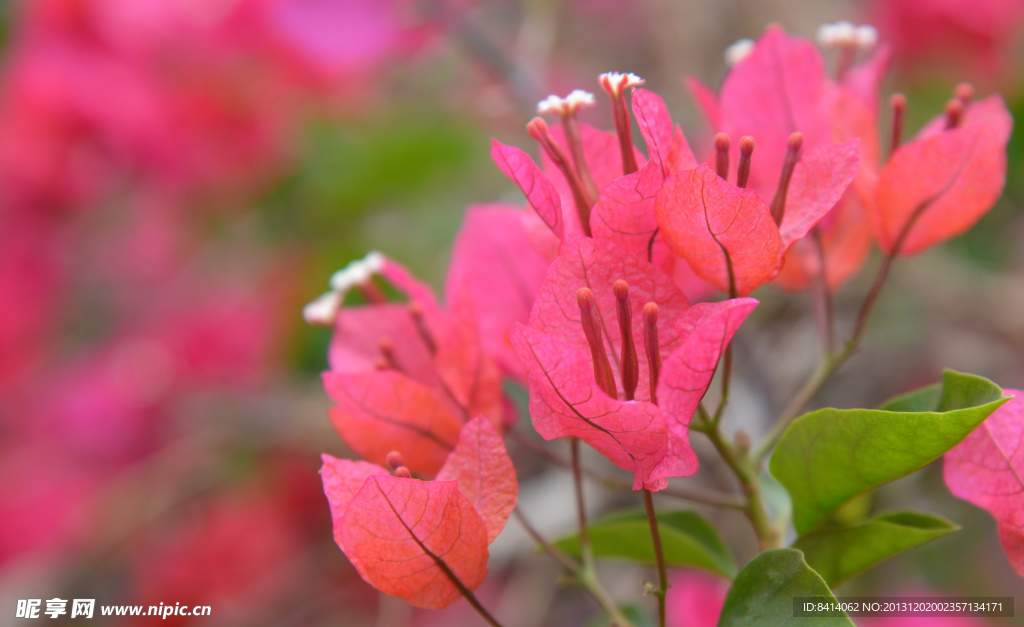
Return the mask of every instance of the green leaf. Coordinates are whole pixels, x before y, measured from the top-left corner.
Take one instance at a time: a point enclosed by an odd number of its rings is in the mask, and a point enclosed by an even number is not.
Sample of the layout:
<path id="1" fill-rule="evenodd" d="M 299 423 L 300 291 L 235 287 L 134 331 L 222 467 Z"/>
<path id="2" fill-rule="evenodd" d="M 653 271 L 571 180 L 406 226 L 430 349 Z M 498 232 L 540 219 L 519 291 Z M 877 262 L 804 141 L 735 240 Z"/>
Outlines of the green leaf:
<path id="1" fill-rule="evenodd" d="M 747 563 L 739 573 L 729 591 L 718 623 L 719 627 L 745 626 L 750 627 L 785 625 L 793 622 L 820 627 L 854 627 L 847 615 L 794 620 L 794 597 L 823 597 L 834 599 L 833 594 L 821 576 L 808 565 L 800 551 L 790 548 L 766 550 Z"/>
<path id="2" fill-rule="evenodd" d="M 933 386 L 893 400 L 880 410 L 854 409 L 850 410 L 822 409 L 807 414 L 795 420 L 783 435 L 771 458 L 770 471 L 786 488 L 792 498 L 794 526 L 802 535 L 823 521 L 829 513 L 854 496 L 914 472 L 939 457 L 966 437 L 988 416 L 1006 401 L 999 387 L 987 379 L 946 370 L 941 387 Z"/>
<path id="3" fill-rule="evenodd" d="M 730 578 L 736 573 L 736 566 L 726 544 L 712 525 L 700 515 L 691 511 L 680 510 L 658 513 L 657 517 L 667 567 L 695 567 Z M 611 514 L 587 526 L 588 537 L 596 557 L 616 558 L 652 566 L 656 565 L 648 520 L 644 510 L 624 510 Z M 558 540 L 554 543 L 556 547 L 575 557 L 580 555 L 578 535 L 572 535 Z"/>
<path id="4" fill-rule="evenodd" d="M 926 513 L 910 511 L 904 511 L 880 515 L 855 526 L 824 529 L 806 534 L 797 539 L 793 547 L 803 552 L 809 565 L 815 569 L 832 587 L 836 587 L 853 576 L 897 554 L 958 530 L 958 526 L 941 517 Z"/>

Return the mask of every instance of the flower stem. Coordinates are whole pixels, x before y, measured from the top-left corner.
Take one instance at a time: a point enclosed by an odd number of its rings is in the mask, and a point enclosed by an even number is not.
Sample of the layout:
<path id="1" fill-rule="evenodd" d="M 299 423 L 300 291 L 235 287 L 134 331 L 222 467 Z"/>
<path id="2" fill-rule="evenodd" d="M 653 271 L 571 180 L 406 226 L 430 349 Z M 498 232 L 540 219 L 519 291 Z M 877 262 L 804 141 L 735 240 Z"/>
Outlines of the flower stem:
<path id="1" fill-rule="evenodd" d="M 728 401 L 732 370 L 733 354 L 731 339 L 725 350 L 723 362 L 723 367 L 720 399 L 711 423 L 717 427 L 721 419 Z M 727 254 L 726 256 L 730 279 L 730 286 L 729 293 L 730 299 L 734 299 L 738 297 L 731 261 Z"/>
<path id="2" fill-rule="evenodd" d="M 530 522 L 525 517 L 518 507 L 512 511 L 517 520 L 534 542 L 541 546 L 544 550 L 551 558 L 573 574 L 577 574 L 580 569 L 580 565 L 569 556 L 558 549 L 542 536 Z"/>
<path id="3" fill-rule="evenodd" d="M 592 548 L 590 546 L 587 534 L 587 525 L 582 480 L 581 466 L 579 459 L 579 442 L 578 438 L 570 437 L 571 455 L 571 463 L 575 488 L 579 531 L 579 540 L 584 563 L 593 562 Z"/>
<path id="4" fill-rule="evenodd" d="M 791 423 L 836 372 L 858 349 L 864 333 L 866 325 L 889 274 L 903 236 L 902 235 L 891 253 L 887 254 L 871 288 L 867 295 L 858 315 L 853 334 L 840 352 L 827 356 L 818 368 L 800 389 L 796 395 L 780 414 L 774 426 L 753 456 L 755 460 L 761 460 L 769 453 Z"/>
<path id="5" fill-rule="evenodd" d="M 829 287 L 826 266 L 826 257 L 819 228 L 815 227 L 812 231 L 812 239 L 818 259 L 819 271 L 815 280 L 815 313 L 822 339 L 822 351 L 826 357 L 831 355 L 834 350 L 834 311 L 831 292 Z"/>
<path id="6" fill-rule="evenodd" d="M 753 526 L 761 551 L 781 546 L 781 534 L 771 522 L 764 504 L 758 471 L 758 462 L 756 457 L 750 457 L 746 452 L 739 450 L 725 439 L 716 425 L 712 424 L 705 432 L 723 459 L 736 476 L 747 499 L 744 512 Z M 707 423 L 707 413 L 701 409 L 700 414 Z"/>
<path id="7" fill-rule="evenodd" d="M 664 552 L 651 491 L 644 488 L 643 493 L 646 512 L 651 532 L 652 540 L 659 578 L 659 588 L 653 592 L 658 599 L 659 615 L 659 627 L 665 627 L 666 621 L 666 598 L 668 586 Z"/>
<path id="8" fill-rule="evenodd" d="M 603 588 L 595 578 L 584 576 L 581 565 L 547 541 L 525 517 L 517 507 L 513 510 L 513 514 L 533 540 L 542 547 L 553 560 L 565 568 L 575 577 L 575 581 L 583 587 L 605 612 L 609 614 L 616 623 L 626 627 L 630 627 L 628 622 Z"/>
<path id="9" fill-rule="evenodd" d="M 660 494 L 711 506 L 729 509 L 741 509 L 745 508 L 745 502 L 733 496 L 715 491 L 693 487 L 670 486 L 660 492 Z M 571 462 L 558 455 L 540 443 L 532 440 L 515 431 L 511 431 L 506 436 L 512 439 L 520 446 L 536 453 L 553 464 L 571 470 Z M 604 476 L 590 469 L 581 466 L 582 474 L 605 487 L 613 490 L 632 491 L 633 482 L 629 480 Z"/>
<path id="10" fill-rule="evenodd" d="M 579 542 L 582 561 L 582 566 L 576 574 L 580 584 L 587 588 L 609 616 L 613 626 L 624 627 L 630 627 L 631 624 L 604 589 L 597 578 L 593 549 L 589 541 L 582 481 L 582 474 L 579 456 L 579 440 L 575 437 L 570 437 L 571 463 L 575 487 L 579 528 Z"/>

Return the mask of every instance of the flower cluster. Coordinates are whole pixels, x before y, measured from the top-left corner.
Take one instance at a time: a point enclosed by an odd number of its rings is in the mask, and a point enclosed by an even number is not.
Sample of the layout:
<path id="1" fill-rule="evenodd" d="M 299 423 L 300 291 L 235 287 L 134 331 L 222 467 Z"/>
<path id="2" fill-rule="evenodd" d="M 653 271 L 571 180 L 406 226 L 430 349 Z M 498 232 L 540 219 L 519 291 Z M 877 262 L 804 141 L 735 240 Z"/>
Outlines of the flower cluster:
<path id="1" fill-rule="evenodd" d="M 471 591 L 483 579 L 486 544 L 502 526 L 515 500 L 514 482 L 485 481 L 499 467 L 513 474 L 499 435 L 513 419 L 502 397 L 501 376 L 528 388 L 531 424 L 542 439 L 579 439 L 634 476 L 633 489 L 644 491 L 656 546 L 660 545 L 650 495 L 697 471 L 698 461 L 688 439 L 692 422 L 714 433 L 727 395 L 713 417 L 700 404 L 724 355 L 727 385 L 731 339 L 758 303 L 747 296 L 768 282 L 786 290 L 817 289 L 827 297 L 861 269 L 874 239 L 890 261 L 899 255 L 913 255 L 967 230 L 993 205 L 1003 187 L 1011 119 L 999 95 L 975 101 L 972 88 L 961 86 L 942 113 L 908 141 L 902 137 L 906 99 L 895 97 L 887 150 L 879 132 L 879 91 L 890 54 L 873 29 L 842 23 L 823 27 L 819 39 L 843 55 L 836 79 L 829 76 L 815 45 L 771 25 L 759 40 L 730 49 L 731 68 L 717 94 L 692 78 L 689 86 L 717 135 L 707 153 L 695 154 L 661 98 L 633 74 L 606 73 L 597 81 L 609 98 L 615 131 L 595 129 L 578 118 L 596 99 L 582 90 L 542 100 L 537 111 L 558 118 L 555 125 L 536 117 L 526 127 L 541 149 L 540 166 L 522 149 L 493 141 L 491 155 L 500 170 L 522 190 L 528 207 L 489 205 L 470 207 L 454 248 L 446 285 L 446 309 L 402 267 L 377 253 L 339 273 L 331 291 L 306 309 L 307 320 L 334 326 L 325 386 L 335 404 L 330 419 L 343 440 L 368 463 L 326 459 L 323 472 L 338 544 L 368 582 L 417 606 L 440 607 Z M 747 510 L 765 549 L 778 541 L 778 532 L 765 523 L 748 441 L 732 446 L 712 437 L 747 491 Z M 365 305 L 342 306 L 349 289 L 359 292 Z M 631 132 L 635 120 L 647 151 L 635 148 Z M 852 352 L 852 347 L 828 363 L 833 370 Z M 453 463 L 464 471 L 454 484 Z M 858 65 L 859 53 L 874 50 Z"/>

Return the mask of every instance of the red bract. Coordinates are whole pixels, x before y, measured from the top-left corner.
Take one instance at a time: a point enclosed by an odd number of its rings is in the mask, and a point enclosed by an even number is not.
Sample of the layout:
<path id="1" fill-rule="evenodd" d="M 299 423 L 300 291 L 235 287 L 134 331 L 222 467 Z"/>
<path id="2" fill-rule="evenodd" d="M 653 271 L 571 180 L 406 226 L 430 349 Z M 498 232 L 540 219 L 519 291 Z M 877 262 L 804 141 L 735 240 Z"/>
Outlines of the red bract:
<path id="1" fill-rule="evenodd" d="M 831 214 L 817 224 L 816 235 L 822 251 L 812 242 L 796 242 L 785 259 L 785 265 L 778 279 L 786 289 L 805 289 L 820 272 L 820 260 L 824 255 L 827 284 L 834 289 L 857 271 L 867 256 L 870 242 L 860 208 L 873 189 L 862 186 L 861 179 L 872 180 L 878 164 L 877 88 L 888 61 L 888 52 L 883 48 L 866 62 L 847 71 L 838 83 L 828 78 L 820 51 L 807 40 L 790 36 L 777 26 L 770 26 L 748 55 L 734 66 L 722 84 L 720 99 L 693 78 L 687 83 L 712 126 L 736 138 L 747 134 L 757 141 L 748 185 L 767 201 L 774 193 L 784 161 L 788 136 L 796 131 L 804 134 L 802 165 L 818 149 L 827 150 L 836 143 L 846 144 L 859 139 L 860 174 L 852 187 L 835 184 L 858 171 L 854 162 L 851 173 L 843 173 L 831 184 L 823 184 L 820 170 L 809 176 L 800 175 L 801 165 L 796 166 L 785 214 L 789 215 L 796 196 L 818 203 L 828 203 Z M 848 146 L 823 159 L 845 169 L 852 149 Z M 735 164 L 738 142 L 733 141 L 731 159 Z"/>
<path id="2" fill-rule="evenodd" d="M 621 372 L 622 336 L 611 331 L 617 328 L 618 306 L 613 287 L 616 281 L 623 280 L 628 284 L 631 307 L 635 313 L 632 318 L 633 337 L 643 337 L 644 323 L 639 313 L 647 302 L 655 302 L 659 308 L 657 327 L 660 352 L 667 355 L 678 346 L 679 338 L 673 324 L 689 306 L 688 301 L 668 274 L 625 249 L 596 239 L 581 239 L 567 244 L 561 255 L 552 264 L 540 289 L 529 320 L 531 328 L 564 341 L 575 350 L 585 353 L 592 349 L 582 327 L 580 310 L 577 301 L 577 289 L 588 288 L 593 292 L 596 312 L 604 327 L 606 340 L 610 343 L 611 366 L 619 390 L 623 387 Z M 649 375 L 645 368 L 640 368 L 636 393 L 637 400 L 650 400 Z M 648 358 L 646 347 L 639 341 L 636 346 L 638 363 L 645 364 Z M 521 360 L 524 354 L 517 349 Z"/>
<path id="3" fill-rule="evenodd" d="M 484 415 L 497 428 L 503 427 L 501 379 L 499 369 L 484 351 L 477 326 L 477 314 L 469 293 L 461 292 L 448 304 L 451 321 L 449 334 L 438 344 L 434 361 L 441 383 L 442 392 L 456 405 L 458 415 L 466 422 L 471 416 Z"/>
<path id="4" fill-rule="evenodd" d="M 360 457 L 383 464 L 388 453 L 396 449 L 405 456 L 407 467 L 413 472 L 431 477 L 438 471 L 457 442 L 460 422 L 441 402 L 431 389 L 392 370 L 356 375 L 339 375 L 329 372 L 324 373 L 324 384 L 329 395 L 337 404 L 330 412 L 331 421 L 341 437 Z"/>
<path id="5" fill-rule="evenodd" d="M 418 480 L 376 475 L 368 478 L 351 500 L 342 520 L 341 545 L 357 570 L 366 581 L 385 594 L 397 596 L 417 607 L 440 609 L 459 599 L 462 593 L 452 579 L 457 579 L 465 589 L 472 590 L 482 582 L 487 573 L 487 529 L 468 499 L 459 492 L 456 482 L 425 482 Z"/>
<path id="6" fill-rule="evenodd" d="M 562 205 L 558 191 L 552 182 L 530 157 L 526 152 L 516 147 L 504 145 L 493 139 L 491 156 L 501 171 L 520 187 L 530 205 L 558 238 L 562 238 L 564 233 Z"/>
<path id="7" fill-rule="evenodd" d="M 995 95 L 967 106 L 958 127 L 946 130 L 948 115 L 939 116 L 923 129 L 916 139 L 899 147 L 882 170 L 874 203 L 867 206 L 871 223 L 881 247 L 891 254 L 914 254 L 965 231 L 990 209 L 1002 192 L 1006 174 L 1006 147 L 1012 127 L 1012 119 L 1001 97 Z"/>
<path id="8" fill-rule="evenodd" d="M 680 128 L 672 123 L 663 100 L 654 93 L 644 89 L 633 89 L 633 111 L 651 156 L 650 161 L 636 172 L 617 179 L 603 189 L 591 216 L 591 227 L 595 238 L 608 240 L 668 270 L 674 266 L 676 260 L 661 238 L 656 237 L 658 225 L 655 213 L 655 199 L 666 177 L 678 172 L 696 167 L 697 163 Z"/>
<path id="9" fill-rule="evenodd" d="M 712 380 L 719 358 L 723 354 L 731 339 L 746 318 L 759 302 L 754 299 L 739 298 L 716 303 L 699 303 L 687 310 L 674 326 L 680 337 L 679 346 L 664 363 L 658 386 L 658 397 L 664 410 L 670 415 L 679 417 L 687 425 L 703 395 Z"/>
<path id="10" fill-rule="evenodd" d="M 487 530 L 487 543 L 493 541 L 504 527 L 510 514 L 516 505 L 518 486 L 514 467 L 498 431 L 484 418 L 478 417 L 463 425 L 458 443 L 437 476 L 438 481 L 457 481 L 459 491 L 468 498 L 483 521 Z"/>
<path id="11" fill-rule="evenodd" d="M 518 487 L 515 471 L 498 431 L 482 416 L 463 425 L 458 444 L 440 471 L 437 481 L 425 482 L 409 478 L 402 454 L 393 453 L 386 458 L 397 476 L 391 477 L 383 467 L 370 463 L 338 459 L 323 454 L 322 481 L 331 509 L 335 540 L 364 579 L 380 591 L 400 597 L 418 607 L 437 609 L 447 606 L 478 585 L 486 574 L 487 546 L 500 533 L 516 503 Z"/>
<path id="12" fill-rule="evenodd" d="M 826 215 L 855 176 L 858 163 L 856 142 L 813 151 L 795 167 L 781 227 L 775 225 L 770 207 L 753 191 L 737 187 L 724 180 L 705 164 L 667 179 L 657 197 L 656 206 L 658 222 L 668 243 L 676 253 L 685 258 L 699 276 L 717 287 L 734 295 L 746 295 L 775 276 L 781 268 L 786 251 Z"/>
<path id="13" fill-rule="evenodd" d="M 509 343 L 508 335 L 514 323 L 527 321 L 535 296 L 550 263 L 531 244 L 523 219 L 526 214 L 514 207 L 496 204 L 473 206 L 468 211 L 454 245 L 446 282 L 446 298 L 453 303 L 464 290 L 472 295 L 475 304 L 481 345 L 505 373 L 524 380 L 525 374 Z"/>
<path id="14" fill-rule="evenodd" d="M 735 295 L 746 295 L 775 276 L 781 265 L 781 240 L 778 229 L 773 222 L 769 208 L 752 190 L 738 188 L 719 177 L 711 168 L 703 164 L 696 169 L 684 172 L 668 179 L 659 194 L 657 202 L 658 221 L 668 243 L 676 253 L 685 258 L 700 276 L 720 289 Z"/>
<path id="15" fill-rule="evenodd" d="M 969 436 L 945 455 L 944 475 L 947 486 L 954 495 L 988 511 L 997 521 L 1000 540 L 1012 565 L 1020 575 L 1024 576 L 1024 475 L 1024 451 L 1021 446 L 1024 435 L 1024 391 L 1006 389 L 1005 394 L 1016 396 L 990 416 Z"/>
<path id="16" fill-rule="evenodd" d="M 331 371 L 323 375 L 328 394 L 339 404 L 331 410 L 331 420 L 341 436 L 361 457 L 381 464 L 392 450 L 405 454 L 410 471 L 432 477 L 456 443 L 461 424 L 476 415 L 484 415 L 499 430 L 503 425 L 500 372 L 484 350 L 477 330 L 476 311 L 467 291 L 458 292 L 448 312 L 441 309 L 429 289 L 411 276 L 405 268 L 377 254 L 340 272 L 337 288 L 357 287 L 371 299 L 384 297 L 372 276 L 375 271 L 410 298 L 410 303 L 381 302 L 363 306 L 346 308 L 337 313 L 331 349 Z"/>
<path id="17" fill-rule="evenodd" d="M 733 67 L 723 81 L 719 102 L 720 130 L 737 139 L 745 135 L 753 136 L 757 143 L 750 186 L 759 191 L 774 190 L 786 151 L 788 136 L 794 132 L 802 132 L 809 148 L 832 143 L 831 117 L 823 107 L 830 87 L 822 57 L 815 45 L 805 39 L 789 36 L 777 24 L 768 27 L 749 55 Z M 733 141 L 732 162 L 738 157 L 738 143 Z"/>
<path id="18" fill-rule="evenodd" d="M 618 136 L 613 132 L 603 131 L 584 123 L 579 123 L 580 141 L 583 158 L 596 186 L 598 192 L 602 191 L 606 186 L 623 175 L 622 154 L 620 150 Z M 555 185 L 561 195 L 563 207 L 573 207 L 573 193 L 571 187 L 564 174 L 552 160 L 546 151 L 542 151 L 541 161 L 544 171 Z M 551 138 L 568 153 L 572 154 L 562 124 L 550 127 Z M 647 159 L 634 147 L 634 157 L 641 166 Z"/>
<path id="19" fill-rule="evenodd" d="M 564 246 L 562 254 L 552 265 L 530 317 L 530 327 L 519 325 L 512 331 L 512 344 L 529 374 L 531 416 L 536 430 L 546 439 L 568 436 L 580 437 L 622 468 L 635 473 L 634 489 L 662 490 L 671 476 L 689 476 L 697 470 L 697 460 L 688 442 L 688 424 L 712 377 L 717 361 L 736 329 L 756 301 L 747 300 L 703 305 L 688 315 L 686 299 L 665 272 L 611 243 L 581 238 Z M 687 322 L 672 326 L 681 317 Z M 662 369 L 662 354 L 668 356 Z"/>
<path id="20" fill-rule="evenodd" d="M 697 162 L 680 127 L 673 124 L 664 101 L 654 92 L 640 88 L 634 88 L 632 92 L 632 109 L 641 133 L 645 140 L 651 160 L 662 166 L 666 175 L 695 167 Z"/>
<path id="21" fill-rule="evenodd" d="M 537 432 L 546 439 L 571 436 L 581 438 L 622 469 L 635 472 L 634 489 L 660 490 L 667 486 L 667 478 L 677 476 L 690 476 L 697 471 L 697 460 L 687 441 L 679 442 L 668 428 L 665 417 L 656 405 L 648 402 L 621 402 L 608 396 L 595 381 L 592 362 L 582 352 L 573 348 L 565 342 L 522 325 L 517 325 L 512 334 L 513 344 L 530 374 L 530 414 Z"/>

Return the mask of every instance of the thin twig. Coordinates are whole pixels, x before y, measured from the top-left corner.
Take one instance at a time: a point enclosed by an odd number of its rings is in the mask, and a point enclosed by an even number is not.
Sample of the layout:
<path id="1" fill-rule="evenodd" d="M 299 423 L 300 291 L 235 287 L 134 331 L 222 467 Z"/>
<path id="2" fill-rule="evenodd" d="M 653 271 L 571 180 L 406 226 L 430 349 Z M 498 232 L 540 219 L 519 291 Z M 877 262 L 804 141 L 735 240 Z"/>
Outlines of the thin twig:
<path id="1" fill-rule="evenodd" d="M 910 229 L 927 204 L 922 204 L 909 219 L 893 246 L 892 250 L 886 256 L 859 312 L 852 335 L 839 353 L 828 356 L 802 387 L 776 420 L 775 425 L 755 452 L 754 459 L 761 460 L 769 453 L 791 423 L 814 397 L 834 374 L 858 349 L 868 321 L 889 274 L 893 263 Z"/>
<path id="2" fill-rule="evenodd" d="M 584 567 L 594 560 L 587 533 L 587 524 L 579 453 L 579 440 L 575 437 L 570 437 L 571 461 L 576 498 L 579 532 L 579 538 Z"/>
<path id="3" fill-rule="evenodd" d="M 826 357 L 831 355 L 834 350 L 834 311 L 831 292 L 829 288 L 826 263 L 826 257 L 819 228 L 816 226 L 812 231 L 812 240 L 817 252 L 819 271 L 815 279 L 816 287 L 816 317 L 822 338 L 823 353 Z"/>
<path id="4" fill-rule="evenodd" d="M 558 549 L 543 537 L 536 529 L 525 517 L 518 507 L 513 510 L 513 514 L 524 529 L 531 538 L 544 549 L 547 554 L 555 561 L 574 574 L 578 574 L 580 567 L 572 558 Z"/>
<path id="5" fill-rule="evenodd" d="M 741 510 L 745 507 L 745 502 L 738 498 L 714 491 L 694 487 L 670 486 L 662 490 L 659 494 L 706 505 L 723 508 Z M 572 470 L 571 462 L 559 456 L 548 448 L 537 442 L 517 432 L 513 431 L 507 435 L 519 445 L 536 453 L 555 465 Z M 583 475 L 609 489 L 627 491 L 633 491 L 633 482 L 625 479 L 608 477 L 581 465 L 581 471 Z"/>
<path id="6" fill-rule="evenodd" d="M 659 581 L 659 588 L 654 593 L 658 599 L 659 613 L 659 627 L 666 627 L 666 598 L 668 586 L 664 551 L 662 543 L 651 491 L 643 489 L 645 508 L 650 528 L 654 552 L 657 566 Z"/>

